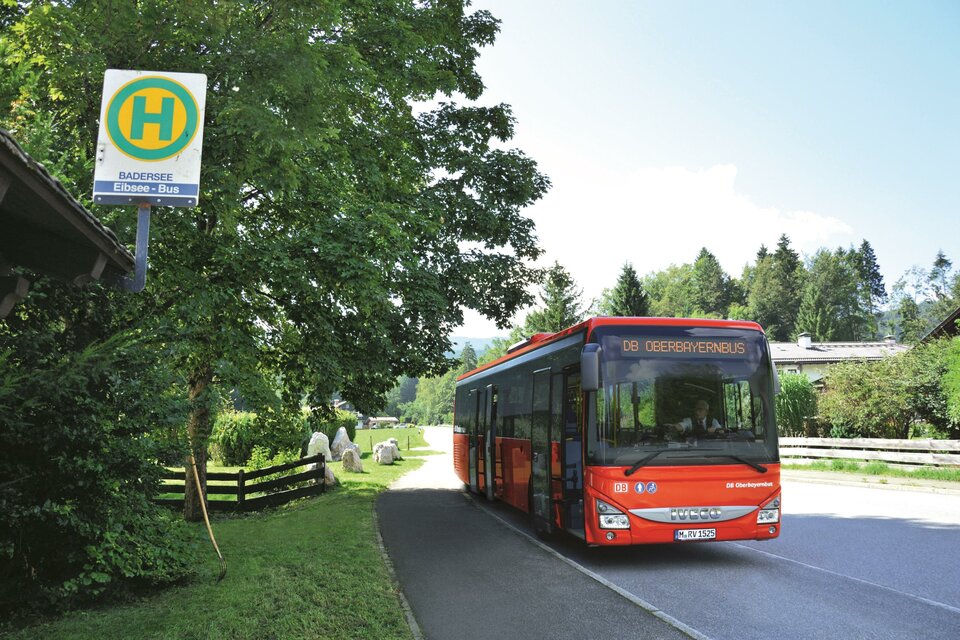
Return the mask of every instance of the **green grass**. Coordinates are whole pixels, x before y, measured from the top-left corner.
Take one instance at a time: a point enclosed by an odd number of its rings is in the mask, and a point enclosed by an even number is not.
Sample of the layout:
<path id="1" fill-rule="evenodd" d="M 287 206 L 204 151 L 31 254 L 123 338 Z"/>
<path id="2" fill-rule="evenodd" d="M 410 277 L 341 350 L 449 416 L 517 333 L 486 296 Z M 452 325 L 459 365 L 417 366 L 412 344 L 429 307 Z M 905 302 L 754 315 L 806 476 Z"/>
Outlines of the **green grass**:
<path id="1" fill-rule="evenodd" d="M 960 469 L 956 469 L 933 467 L 923 467 L 915 469 L 905 469 L 892 467 L 885 463 L 876 461 L 865 462 L 861 463 L 856 461 L 835 459 L 833 460 L 819 460 L 806 464 L 797 464 L 787 463 L 782 465 L 783 469 L 840 472 L 854 473 L 873 476 L 960 482 Z"/>
<path id="2" fill-rule="evenodd" d="M 397 477 L 421 466 L 422 459 L 410 457 L 391 466 L 377 465 L 365 453 L 363 474 L 345 473 L 340 462 L 330 464 L 342 485 L 322 496 L 301 500 L 277 509 L 245 516 L 214 516 L 214 532 L 229 566 L 226 578 L 217 585 L 218 564 L 202 524 L 194 526 L 197 543 L 204 545 L 197 577 L 187 584 L 159 591 L 130 602 L 100 606 L 33 623 L 3 635 L 11 639 L 46 638 L 95 639 L 105 638 L 212 639 L 310 638 L 405 639 L 412 637 L 378 548 L 373 518 L 374 502 L 378 493 Z"/>
<path id="3" fill-rule="evenodd" d="M 372 451 L 372 446 L 379 442 L 384 441 L 392 437 L 397 439 L 401 454 L 411 448 L 424 447 L 428 446 L 419 428 L 404 428 L 400 429 L 393 429 L 357 430 L 353 441 L 360 446 L 362 451 L 367 452 Z"/>

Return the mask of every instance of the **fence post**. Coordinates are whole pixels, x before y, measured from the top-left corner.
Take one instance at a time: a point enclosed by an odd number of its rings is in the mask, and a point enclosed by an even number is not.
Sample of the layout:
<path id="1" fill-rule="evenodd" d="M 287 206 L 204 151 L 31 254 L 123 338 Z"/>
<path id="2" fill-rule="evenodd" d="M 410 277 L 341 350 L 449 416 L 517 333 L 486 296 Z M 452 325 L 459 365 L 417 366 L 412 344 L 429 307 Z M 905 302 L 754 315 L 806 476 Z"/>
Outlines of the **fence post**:
<path id="1" fill-rule="evenodd" d="M 245 491 L 245 485 L 244 470 L 241 468 L 238 472 L 237 499 L 237 511 L 244 511 Z"/>
<path id="2" fill-rule="evenodd" d="M 320 459 L 317 465 L 317 468 L 320 473 L 319 480 L 321 484 L 321 493 L 326 493 L 325 472 L 325 464 L 326 466 L 325 457 L 323 454 L 318 454 L 320 455 Z"/>

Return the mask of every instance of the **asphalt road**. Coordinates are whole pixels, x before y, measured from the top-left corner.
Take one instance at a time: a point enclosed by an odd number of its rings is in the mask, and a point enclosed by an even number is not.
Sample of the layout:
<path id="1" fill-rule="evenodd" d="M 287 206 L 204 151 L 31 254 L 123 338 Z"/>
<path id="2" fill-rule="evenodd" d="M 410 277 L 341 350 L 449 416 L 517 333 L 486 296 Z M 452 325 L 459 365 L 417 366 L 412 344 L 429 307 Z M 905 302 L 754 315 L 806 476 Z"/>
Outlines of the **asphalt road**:
<path id="1" fill-rule="evenodd" d="M 630 637 L 660 638 L 684 631 L 692 636 L 721 639 L 776 638 L 960 638 L 960 492 L 943 494 L 869 486 L 817 484 L 785 479 L 782 536 L 775 541 L 644 546 L 625 549 L 588 549 L 576 540 L 561 538 L 548 542 L 551 549 L 632 597 L 627 597 L 579 572 L 532 541 L 525 515 L 504 505 L 465 497 L 453 488 L 385 493 L 380 502 L 381 528 L 402 585 L 427 638 L 501 637 L 506 631 L 522 637 L 581 638 Z M 464 627 L 472 617 L 479 621 L 494 611 L 498 626 L 495 634 L 480 626 Z M 464 621 L 459 628 L 432 626 L 431 620 L 446 615 Z M 518 572 L 538 576 L 528 583 L 517 579 Z M 636 601 L 660 612 L 653 618 Z M 425 587 L 441 575 L 440 588 Z M 548 590 L 546 599 L 531 596 Z"/>

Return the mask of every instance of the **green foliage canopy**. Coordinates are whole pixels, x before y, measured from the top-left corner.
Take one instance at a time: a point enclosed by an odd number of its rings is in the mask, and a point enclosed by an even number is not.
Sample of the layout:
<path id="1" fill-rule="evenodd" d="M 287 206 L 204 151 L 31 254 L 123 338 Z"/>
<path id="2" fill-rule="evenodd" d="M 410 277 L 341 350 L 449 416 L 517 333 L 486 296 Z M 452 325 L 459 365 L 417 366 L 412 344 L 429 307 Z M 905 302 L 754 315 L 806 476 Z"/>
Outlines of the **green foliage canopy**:
<path id="1" fill-rule="evenodd" d="M 503 324 L 530 300 L 525 288 L 536 272 L 528 264 L 539 255 L 532 223 L 520 211 L 545 193 L 549 181 L 522 152 L 501 147 L 513 134 L 513 119 L 508 105 L 460 107 L 450 100 L 419 111 L 411 104 L 440 96 L 478 99 L 484 86 L 474 68 L 480 47 L 492 44 L 499 24 L 486 10 L 467 14 L 460 0 L 310 3 L 182 3 L 149 0 L 135 3 L 35 3 L 5 9 L 3 20 L 11 24 L 0 37 L 0 121 L 75 194 L 90 193 L 102 77 L 107 68 L 171 70 L 206 74 L 208 81 L 199 207 L 155 216 L 150 247 L 151 273 L 131 317 L 174 347 L 169 356 L 184 379 L 191 406 L 187 433 L 202 470 L 215 407 L 214 388 L 239 389 L 244 396 L 293 415 L 308 393 L 310 406 L 321 407 L 336 390 L 362 410 L 378 406 L 398 375 L 436 375 L 448 368 L 449 333 L 463 321 L 462 307 L 470 307 Z M 133 239 L 132 216 L 121 209 L 94 209 L 126 239 Z M 187 504 L 197 503 L 188 481 Z"/>

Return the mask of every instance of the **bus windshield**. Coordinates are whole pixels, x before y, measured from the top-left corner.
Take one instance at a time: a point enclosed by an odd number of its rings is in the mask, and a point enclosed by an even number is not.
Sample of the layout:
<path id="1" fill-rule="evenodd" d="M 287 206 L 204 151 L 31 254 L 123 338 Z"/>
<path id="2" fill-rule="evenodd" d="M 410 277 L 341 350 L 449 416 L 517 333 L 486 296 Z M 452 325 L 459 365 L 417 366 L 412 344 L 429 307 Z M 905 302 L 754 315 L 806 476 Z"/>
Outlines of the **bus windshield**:
<path id="1" fill-rule="evenodd" d="M 764 336 L 759 331 L 705 327 L 597 327 L 594 336 L 601 346 L 601 389 L 595 393 L 595 413 L 589 411 L 587 464 L 614 466 L 658 466 L 703 464 L 746 464 L 761 472 L 763 463 L 778 462 L 777 436 L 773 405 L 773 373 Z"/>

